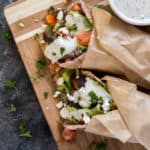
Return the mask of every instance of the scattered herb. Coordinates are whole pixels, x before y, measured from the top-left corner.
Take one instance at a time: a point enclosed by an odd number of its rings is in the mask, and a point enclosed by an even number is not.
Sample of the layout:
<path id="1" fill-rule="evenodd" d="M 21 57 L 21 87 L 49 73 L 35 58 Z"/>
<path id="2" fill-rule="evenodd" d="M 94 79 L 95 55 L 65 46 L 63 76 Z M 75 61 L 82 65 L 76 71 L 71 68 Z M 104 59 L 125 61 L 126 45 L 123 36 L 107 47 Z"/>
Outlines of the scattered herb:
<path id="1" fill-rule="evenodd" d="M 38 77 L 42 77 L 44 72 L 43 72 L 46 66 L 46 60 L 43 58 L 39 58 L 36 63 L 37 73 L 38 73 Z"/>
<path id="2" fill-rule="evenodd" d="M 60 54 L 63 55 L 65 51 L 65 49 L 66 48 L 62 47 L 60 49 Z"/>
<path id="3" fill-rule="evenodd" d="M 52 6 L 50 6 L 49 10 L 48 8 L 48 13 L 54 13 L 55 12 L 55 8 Z"/>
<path id="4" fill-rule="evenodd" d="M 12 35 L 11 32 L 4 32 L 3 35 L 3 39 L 8 41 L 12 39 Z"/>
<path id="5" fill-rule="evenodd" d="M 71 123 L 76 124 L 80 123 L 79 122 L 76 118 L 72 117 L 71 119 Z"/>
<path id="6" fill-rule="evenodd" d="M 92 31 L 93 27 L 93 26 L 86 17 L 84 20 L 84 23 L 85 27 L 89 30 L 87 31 Z"/>
<path id="7" fill-rule="evenodd" d="M 107 146 L 107 144 L 105 140 L 104 142 L 102 142 L 96 145 L 96 150 L 106 150 Z"/>
<path id="8" fill-rule="evenodd" d="M 61 23 L 58 27 L 58 29 L 65 27 L 65 23 Z"/>
<path id="9" fill-rule="evenodd" d="M 30 131 L 26 131 L 28 132 L 22 133 L 18 136 L 23 137 L 32 137 L 32 135 Z"/>
<path id="10" fill-rule="evenodd" d="M 94 7 L 100 8 L 104 8 L 104 5 L 100 4 L 95 4 Z"/>
<path id="11" fill-rule="evenodd" d="M 10 112 L 16 112 L 16 108 L 14 104 L 11 104 L 10 107 Z"/>
<path id="12" fill-rule="evenodd" d="M 74 107 L 68 106 L 66 108 L 68 112 L 73 112 L 78 110 Z"/>
<path id="13" fill-rule="evenodd" d="M 87 110 L 87 114 L 91 117 L 96 115 L 99 114 L 104 114 L 104 112 L 98 108 L 96 106 L 95 108 L 89 109 Z"/>
<path id="14" fill-rule="evenodd" d="M 37 40 L 39 39 L 39 34 L 37 33 L 35 33 L 33 37 L 36 41 Z"/>
<path id="15" fill-rule="evenodd" d="M 52 26 L 48 26 L 45 28 L 45 32 L 52 33 L 53 31 L 53 27 Z"/>
<path id="16" fill-rule="evenodd" d="M 45 99 L 49 98 L 48 97 L 48 92 L 44 92 L 43 94 Z"/>
<path id="17" fill-rule="evenodd" d="M 88 47 L 89 46 L 86 46 L 78 45 L 78 49 L 82 51 L 86 51 Z"/>
<path id="18" fill-rule="evenodd" d="M 62 76 L 64 81 L 63 87 L 64 85 L 64 87 L 67 92 L 71 92 L 72 90 L 72 84 L 71 79 L 72 75 L 74 72 L 74 71 L 69 69 L 65 69 L 65 71 L 64 71 Z"/>
<path id="19" fill-rule="evenodd" d="M 32 137 L 31 131 L 28 130 L 26 126 L 26 122 L 24 121 L 20 123 L 18 129 L 19 127 L 20 134 L 19 132 L 19 136 L 24 137 Z"/>
<path id="20" fill-rule="evenodd" d="M 91 101 L 92 103 L 96 103 L 99 99 L 99 98 L 94 91 L 91 91 L 88 93 L 89 94 L 87 95 L 91 97 Z"/>
<path id="21" fill-rule="evenodd" d="M 78 79 L 80 77 L 80 73 L 79 69 L 75 69 L 76 78 Z"/>
<path id="22" fill-rule="evenodd" d="M 76 32 L 77 30 L 77 26 L 78 25 L 74 24 L 71 26 L 67 28 L 72 32 Z"/>
<path id="23" fill-rule="evenodd" d="M 55 56 L 56 56 L 56 52 L 53 52 L 52 55 Z"/>
<path id="24" fill-rule="evenodd" d="M 80 101 L 81 99 L 80 95 L 77 100 Z"/>
<path id="25" fill-rule="evenodd" d="M 33 82 L 37 80 L 39 78 L 37 77 L 30 77 L 31 82 Z"/>
<path id="26" fill-rule="evenodd" d="M 10 90 L 16 90 L 18 93 L 19 91 L 16 85 L 16 81 L 12 80 L 7 80 L 5 83 L 5 87 Z"/>

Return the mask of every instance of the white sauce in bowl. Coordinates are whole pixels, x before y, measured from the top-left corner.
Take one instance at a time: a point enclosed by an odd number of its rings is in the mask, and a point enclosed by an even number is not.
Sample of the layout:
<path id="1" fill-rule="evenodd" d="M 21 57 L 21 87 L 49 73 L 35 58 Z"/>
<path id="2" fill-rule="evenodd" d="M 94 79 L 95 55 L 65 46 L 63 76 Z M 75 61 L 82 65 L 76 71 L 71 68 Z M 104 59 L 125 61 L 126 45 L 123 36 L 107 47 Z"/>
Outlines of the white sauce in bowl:
<path id="1" fill-rule="evenodd" d="M 114 3 L 119 10 L 121 12 L 126 16 L 133 19 L 143 20 L 146 19 L 150 19 L 150 0 L 114 0 Z"/>

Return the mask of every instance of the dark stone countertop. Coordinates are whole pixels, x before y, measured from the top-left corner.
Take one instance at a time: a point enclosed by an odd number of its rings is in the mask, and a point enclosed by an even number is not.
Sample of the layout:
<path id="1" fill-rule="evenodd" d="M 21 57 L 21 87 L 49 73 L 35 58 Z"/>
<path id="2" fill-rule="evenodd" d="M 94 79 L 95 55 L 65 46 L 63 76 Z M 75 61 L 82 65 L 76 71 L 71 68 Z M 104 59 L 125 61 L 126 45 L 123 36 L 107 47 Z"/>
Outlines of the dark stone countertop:
<path id="1" fill-rule="evenodd" d="M 2 38 L 3 33 L 9 30 L 3 12 L 4 8 L 7 4 L 12 2 L 14 0 L 0 0 L 0 150 L 56 150 L 56 146 L 47 124 L 45 120 L 39 104 L 36 97 L 29 79 L 21 59 L 17 51 L 16 45 L 13 40 L 7 41 Z M 26 120 L 28 128 L 32 133 L 32 138 L 19 137 L 18 125 L 22 120 Z M 8 91 L 4 86 L 4 82 L 11 79 L 15 80 L 19 89 L 18 95 L 15 91 Z M 17 111 L 13 113 L 9 111 L 11 103 L 17 107 Z"/>

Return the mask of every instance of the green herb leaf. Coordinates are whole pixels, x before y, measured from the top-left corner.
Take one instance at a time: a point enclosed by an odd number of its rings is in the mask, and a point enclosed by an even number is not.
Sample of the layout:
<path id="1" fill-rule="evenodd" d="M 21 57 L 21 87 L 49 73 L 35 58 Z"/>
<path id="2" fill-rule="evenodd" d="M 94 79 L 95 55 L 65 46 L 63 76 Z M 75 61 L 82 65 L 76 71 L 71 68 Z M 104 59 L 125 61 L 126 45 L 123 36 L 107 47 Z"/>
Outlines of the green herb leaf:
<path id="1" fill-rule="evenodd" d="M 73 112 L 78 110 L 74 107 L 68 106 L 66 106 L 66 108 L 68 112 Z"/>
<path id="2" fill-rule="evenodd" d="M 37 33 L 35 33 L 33 37 L 36 41 L 37 40 L 39 39 L 39 34 Z"/>
<path id="3" fill-rule="evenodd" d="M 96 103 L 99 99 L 99 98 L 94 91 L 91 91 L 87 94 L 91 97 L 91 101 L 92 103 Z"/>
<path id="4" fill-rule="evenodd" d="M 3 35 L 3 39 L 8 41 L 12 39 L 12 35 L 11 32 L 4 32 Z"/>
<path id="5" fill-rule="evenodd" d="M 45 32 L 52 33 L 53 31 L 53 27 L 52 26 L 48 26 L 45 28 Z"/>
<path id="6" fill-rule="evenodd" d="M 103 142 L 96 145 L 96 150 L 106 150 L 107 146 L 107 143 L 105 142 Z"/>
<path id="7" fill-rule="evenodd" d="M 27 127 L 26 129 L 26 122 L 24 121 L 22 122 L 20 122 L 18 128 L 19 128 L 19 132 L 20 132 L 19 136 L 24 137 L 32 137 L 31 131 L 28 131 Z"/>
<path id="8" fill-rule="evenodd" d="M 65 49 L 66 48 L 62 47 L 60 49 L 60 54 L 63 55 L 65 51 Z"/>
<path id="9" fill-rule="evenodd" d="M 19 134 L 20 137 L 30 137 L 28 138 L 32 137 L 32 135 L 30 131 L 27 131 L 27 132 Z"/>
<path id="10" fill-rule="evenodd" d="M 103 114 L 104 112 L 96 107 L 95 108 L 89 109 L 87 109 L 87 112 L 88 116 L 92 117 L 93 116 L 97 115 L 98 114 Z"/>
<path id="11" fill-rule="evenodd" d="M 94 7 L 100 8 L 104 8 L 104 5 L 100 4 L 95 4 Z"/>
<path id="12" fill-rule="evenodd" d="M 80 122 L 78 120 L 73 117 L 72 116 L 71 123 L 74 124 L 78 124 Z"/>
<path id="13" fill-rule="evenodd" d="M 16 112 L 16 108 L 14 104 L 11 104 L 10 107 L 10 112 Z"/>
<path id="14" fill-rule="evenodd" d="M 79 78 L 80 77 L 80 73 L 79 69 L 75 69 L 76 78 Z"/>
<path id="15" fill-rule="evenodd" d="M 88 48 L 88 46 L 86 46 L 78 45 L 78 49 L 80 49 L 82 51 L 86 51 Z"/>
<path id="16" fill-rule="evenodd" d="M 44 92 L 43 94 L 45 99 L 49 98 L 48 97 L 48 92 Z"/>
<path id="17" fill-rule="evenodd" d="M 48 13 L 54 13 L 55 12 L 55 8 L 52 6 L 50 6 L 49 10 L 48 8 Z"/>
<path id="18" fill-rule="evenodd" d="M 62 76 L 63 78 L 65 87 L 67 92 L 70 92 L 72 89 L 72 85 L 71 78 L 74 71 L 74 70 L 69 69 L 65 69 L 65 71 L 64 71 Z"/>
<path id="19" fill-rule="evenodd" d="M 36 61 L 36 65 L 38 76 L 41 77 L 43 76 L 43 72 L 46 66 L 46 60 L 44 58 L 40 58 Z"/>
<path id="20" fill-rule="evenodd" d="M 71 25 L 73 26 L 68 27 L 69 31 L 74 32 L 78 31 L 77 30 L 77 25 L 75 24 Z"/>
<path id="21" fill-rule="evenodd" d="M 16 86 L 16 81 L 12 80 L 7 80 L 5 83 L 5 87 L 10 90 L 16 90 L 18 93 L 19 91 Z"/>
<path id="22" fill-rule="evenodd" d="M 108 86 L 106 85 L 108 84 L 104 84 L 103 87 L 108 93 L 110 93 L 109 90 Z"/>
<path id="23" fill-rule="evenodd" d="M 61 23 L 58 27 L 57 30 L 61 28 L 65 27 L 65 23 Z"/>
<path id="24" fill-rule="evenodd" d="M 54 52 L 51 54 L 54 56 L 56 56 L 56 53 Z"/>

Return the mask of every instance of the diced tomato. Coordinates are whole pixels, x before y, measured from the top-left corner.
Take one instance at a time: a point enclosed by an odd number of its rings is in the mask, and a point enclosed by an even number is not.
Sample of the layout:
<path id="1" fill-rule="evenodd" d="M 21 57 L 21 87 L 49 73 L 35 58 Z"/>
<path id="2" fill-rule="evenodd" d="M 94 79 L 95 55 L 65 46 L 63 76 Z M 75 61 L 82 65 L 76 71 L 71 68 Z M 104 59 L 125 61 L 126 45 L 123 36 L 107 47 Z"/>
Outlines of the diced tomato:
<path id="1" fill-rule="evenodd" d="M 78 81 L 75 77 L 74 79 L 73 77 L 72 82 L 75 89 L 79 89 L 78 85 Z"/>
<path id="2" fill-rule="evenodd" d="M 50 64 L 49 67 L 51 71 L 55 72 L 59 72 L 61 70 L 60 66 L 56 63 L 52 64 Z"/>
<path id="3" fill-rule="evenodd" d="M 83 46 L 87 46 L 89 44 L 91 36 L 91 32 L 86 32 L 84 33 L 80 33 L 76 35 L 78 43 Z"/>
<path id="4" fill-rule="evenodd" d="M 80 5 L 80 3 L 76 3 L 72 6 L 71 10 L 75 11 L 79 11 L 77 12 L 82 13 L 81 3 Z"/>
<path id="5" fill-rule="evenodd" d="M 63 134 L 63 138 L 67 141 L 70 141 L 74 140 L 76 135 L 76 131 L 70 130 L 69 130 L 65 128 L 63 131 L 62 136 Z"/>
<path id="6" fill-rule="evenodd" d="M 55 25 L 57 21 L 57 20 L 54 14 L 48 14 L 46 17 L 46 21 L 48 25 L 52 26 L 56 26 Z"/>

